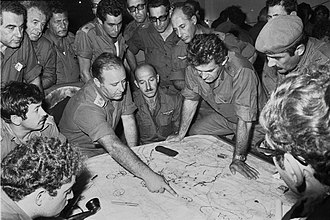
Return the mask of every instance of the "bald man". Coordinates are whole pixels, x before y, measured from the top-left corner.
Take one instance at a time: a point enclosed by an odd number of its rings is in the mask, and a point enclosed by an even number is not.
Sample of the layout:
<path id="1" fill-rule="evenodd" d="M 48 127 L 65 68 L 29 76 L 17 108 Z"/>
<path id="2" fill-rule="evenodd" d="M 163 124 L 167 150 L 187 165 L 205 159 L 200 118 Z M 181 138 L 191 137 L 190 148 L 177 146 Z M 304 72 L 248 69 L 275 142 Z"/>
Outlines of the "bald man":
<path id="1" fill-rule="evenodd" d="M 171 95 L 167 94 L 164 90 L 159 87 L 159 76 L 153 66 L 146 64 L 140 64 L 135 71 L 135 84 L 139 89 L 133 93 L 133 99 L 138 109 L 136 115 L 137 122 L 139 131 L 140 143 L 143 144 L 165 140 L 168 136 L 177 132 L 179 128 L 182 102 L 182 98 L 181 94 Z"/>

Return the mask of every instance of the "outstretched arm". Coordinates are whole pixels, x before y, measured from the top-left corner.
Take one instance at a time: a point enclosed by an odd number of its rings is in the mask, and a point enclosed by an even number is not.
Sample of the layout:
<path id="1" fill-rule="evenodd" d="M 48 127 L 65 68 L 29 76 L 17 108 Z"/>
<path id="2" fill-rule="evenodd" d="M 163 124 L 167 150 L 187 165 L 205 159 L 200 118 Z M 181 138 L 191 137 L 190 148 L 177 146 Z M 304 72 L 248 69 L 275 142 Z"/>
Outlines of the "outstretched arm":
<path id="1" fill-rule="evenodd" d="M 149 191 L 152 192 L 161 192 L 167 191 L 173 195 L 177 195 L 175 191 L 166 183 L 164 178 L 151 170 L 129 147 L 123 144 L 115 134 L 109 134 L 99 139 L 98 141 L 108 152 L 113 158 L 116 161 L 122 166 L 134 175 L 144 180 Z"/>

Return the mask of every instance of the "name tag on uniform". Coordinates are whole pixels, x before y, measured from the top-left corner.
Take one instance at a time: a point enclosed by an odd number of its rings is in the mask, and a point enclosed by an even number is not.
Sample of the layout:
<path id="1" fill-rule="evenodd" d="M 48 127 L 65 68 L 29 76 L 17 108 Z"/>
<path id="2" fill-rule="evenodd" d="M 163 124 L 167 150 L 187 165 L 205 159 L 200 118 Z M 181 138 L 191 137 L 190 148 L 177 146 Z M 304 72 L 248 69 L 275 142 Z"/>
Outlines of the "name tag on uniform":
<path id="1" fill-rule="evenodd" d="M 21 71 L 23 67 L 23 65 L 22 64 L 18 62 L 17 64 L 16 62 L 15 68 L 17 71 Z"/>

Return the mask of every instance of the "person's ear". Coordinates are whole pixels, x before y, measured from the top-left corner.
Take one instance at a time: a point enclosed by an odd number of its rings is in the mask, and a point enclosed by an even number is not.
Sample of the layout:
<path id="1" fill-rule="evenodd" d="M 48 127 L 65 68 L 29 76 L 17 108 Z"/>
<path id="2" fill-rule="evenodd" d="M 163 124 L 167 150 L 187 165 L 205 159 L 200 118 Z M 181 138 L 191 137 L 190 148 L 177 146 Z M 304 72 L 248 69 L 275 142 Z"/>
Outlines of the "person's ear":
<path id="1" fill-rule="evenodd" d="M 11 115 L 10 117 L 11 121 L 14 125 L 19 126 L 23 120 L 22 117 L 15 115 Z"/>
<path id="2" fill-rule="evenodd" d="M 44 189 L 37 189 L 35 200 L 35 204 L 38 206 L 42 206 L 46 198 L 46 196 L 48 192 Z"/>
<path id="3" fill-rule="evenodd" d="M 225 59 L 221 64 L 223 66 L 224 66 L 228 60 L 229 58 L 227 55 Z"/>
<path id="4" fill-rule="evenodd" d="M 195 26 L 197 23 L 197 19 L 196 15 L 193 15 L 191 18 L 192 21 Z"/>
<path id="5" fill-rule="evenodd" d="M 296 15 L 297 17 L 297 12 L 295 11 L 293 11 L 289 14 L 292 15 Z"/>
<path id="6" fill-rule="evenodd" d="M 100 79 L 94 78 L 94 80 L 93 78 L 94 82 L 99 89 L 101 85 L 101 82 L 98 80 Z"/>
<path id="7" fill-rule="evenodd" d="M 299 56 L 302 56 L 305 51 L 305 45 L 301 44 L 298 46 L 297 47 L 295 51 L 295 54 Z"/>
<path id="8" fill-rule="evenodd" d="M 158 73 L 156 76 L 157 84 L 160 82 L 160 77 Z"/>
<path id="9" fill-rule="evenodd" d="M 140 89 L 140 88 L 137 81 L 135 79 L 134 82 L 136 86 L 136 87 Z"/>
<path id="10" fill-rule="evenodd" d="M 284 159 L 283 163 L 285 168 L 285 170 L 289 177 L 291 178 L 295 185 L 297 187 L 301 186 L 305 180 L 303 170 L 301 169 L 300 162 L 295 159 L 290 153 L 285 153 L 284 155 Z"/>

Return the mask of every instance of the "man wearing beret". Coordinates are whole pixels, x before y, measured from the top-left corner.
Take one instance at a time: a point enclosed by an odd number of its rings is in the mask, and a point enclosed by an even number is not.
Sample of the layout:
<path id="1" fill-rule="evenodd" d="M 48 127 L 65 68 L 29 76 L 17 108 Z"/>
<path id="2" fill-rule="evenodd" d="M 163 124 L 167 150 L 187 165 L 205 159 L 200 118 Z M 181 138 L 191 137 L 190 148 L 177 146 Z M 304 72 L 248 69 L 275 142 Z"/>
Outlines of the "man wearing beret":
<path id="1" fill-rule="evenodd" d="M 314 38 L 306 36 L 303 31 L 303 24 L 300 18 L 295 15 L 280 15 L 268 21 L 259 34 L 257 38 L 255 46 L 258 51 L 266 54 L 267 58 L 267 65 L 270 67 L 275 67 L 277 71 L 275 78 L 276 83 L 272 82 L 274 87 L 267 87 L 268 92 L 270 93 L 275 89 L 278 82 L 283 78 L 287 76 L 290 72 L 298 70 L 309 65 L 310 63 L 323 64 L 330 60 L 330 44 L 325 42 L 320 41 Z M 268 85 L 272 84 L 266 81 L 268 80 L 275 80 L 268 77 L 263 76 L 263 83 Z"/>

